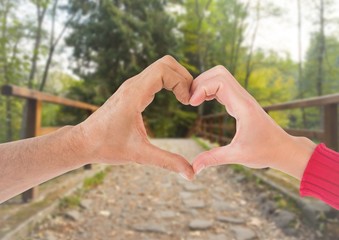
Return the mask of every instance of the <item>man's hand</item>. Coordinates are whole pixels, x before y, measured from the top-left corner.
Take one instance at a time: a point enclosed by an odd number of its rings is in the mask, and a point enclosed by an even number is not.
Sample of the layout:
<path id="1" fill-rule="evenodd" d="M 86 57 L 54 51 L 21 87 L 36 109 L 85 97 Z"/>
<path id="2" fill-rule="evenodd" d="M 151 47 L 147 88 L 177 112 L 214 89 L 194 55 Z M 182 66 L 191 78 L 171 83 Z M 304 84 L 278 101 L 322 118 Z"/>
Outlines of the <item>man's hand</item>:
<path id="1" fill-rule="evenodd" d="M 141 114 L 148 105 L 152 102 L 155 94 L 164 88 L 173 92 L 178 100 L 184 104 L 188 104 L 190 97 L 190 89 L 193 79 L 189 72 L 183 67 L 173 58 L 169 56 L 165 56 L 151 65 L 139 74 L 124 82 L 111 98 L 85 121 L 77 126 L 81 131 L 83 140 L 82 148 L 86 149 L 88 162 L 96 162 L 112 164 L 122 164 L 132 162 L 149 165 L 157 166 L 182 174 L 188 179 L 192 179 L 194 174 L 192 167 L 183 157 L 160 149 L 151 144 L 148 139 Z"/>
<path id="2" fill-rule="evenodd" d="M 191 89 L 192 96 L 190 100 L 191 105 L 196 106 L 207 100 L 217 99 L 221 104 L 225 105 L 227 112 L 236 119 L 236 134 L 231 143 L 228 145 L 213 149 L 197 156 L 192 166 L 197 174 L 205 167 L 226 164 L 242 164 L 249 167 L 256 168 L 261 168 L 270 167 L 278 169 L 300 179 L 315 146 L 309 139 L 290 136 L 273 121 L 265 112 L 256 101 L 234 78 L 223 66 L 217 66 L 202 74 L 198 78 L 194 80 Z"/>

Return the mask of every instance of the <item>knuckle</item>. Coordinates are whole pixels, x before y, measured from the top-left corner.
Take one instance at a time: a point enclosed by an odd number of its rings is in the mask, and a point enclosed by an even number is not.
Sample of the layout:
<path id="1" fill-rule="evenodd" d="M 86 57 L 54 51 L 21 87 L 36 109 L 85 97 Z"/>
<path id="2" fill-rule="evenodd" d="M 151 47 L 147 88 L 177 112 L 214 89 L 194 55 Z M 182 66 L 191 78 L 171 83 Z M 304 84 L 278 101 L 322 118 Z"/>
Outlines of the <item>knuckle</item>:
<path id="1" fill-rule="evenodd" d="M 227 74 L 228 72 L 228 70 L 222 65 L 218 65 L 215 67 L 218 73 L 224 75 L 222 74 Z"/>
<path id="2" fill-rule="evenodd" d="M 164 55 L 166 56 L 162 57 L 162 60 L 167 63 L 172 63 L 176 61 L 177 60 L 173 59 L 175 58 L 170 55 Z"/>

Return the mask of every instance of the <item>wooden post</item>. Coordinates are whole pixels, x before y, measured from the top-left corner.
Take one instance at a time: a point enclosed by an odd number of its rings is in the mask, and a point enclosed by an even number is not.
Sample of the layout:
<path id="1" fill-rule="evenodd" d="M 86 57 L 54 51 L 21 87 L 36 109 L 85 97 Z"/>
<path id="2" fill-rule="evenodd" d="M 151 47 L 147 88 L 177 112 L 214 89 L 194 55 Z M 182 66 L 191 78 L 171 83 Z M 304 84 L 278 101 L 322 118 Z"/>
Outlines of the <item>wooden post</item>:
<path id="1" fill-rule="evenodd" d="M 206 133 L 205 135 L 206 131 L 206 119 L 203 119 L 202 122 L 202 138 L 206 138 Z"/>
<path id="2" fill-rule="evenodd" d="M 338 113 L 337 104 L 328 104 L 330 105 L 325 105 L 324 110 L 324 141 L 327 146 L 337 151 L 338 151 Z"/>
<path id="3" fill-rule="evenodd" d="M 28 99 L 27 102 L 27 119 L 23 119 L 23 121 L 27 121 L 26 127 L 24 135 L 25 138 L 29 138 L 33 137 L 38 136 L 40 131 L 41 125 L 41 120 L 42 102 L 39 100 L 32 99 Z M 30 189 L 22 193 L 22 198 L 23 202 L 28 202 L 33 200 L 37 197 L 38 193 L 38 186 L 35 187 Z"/>

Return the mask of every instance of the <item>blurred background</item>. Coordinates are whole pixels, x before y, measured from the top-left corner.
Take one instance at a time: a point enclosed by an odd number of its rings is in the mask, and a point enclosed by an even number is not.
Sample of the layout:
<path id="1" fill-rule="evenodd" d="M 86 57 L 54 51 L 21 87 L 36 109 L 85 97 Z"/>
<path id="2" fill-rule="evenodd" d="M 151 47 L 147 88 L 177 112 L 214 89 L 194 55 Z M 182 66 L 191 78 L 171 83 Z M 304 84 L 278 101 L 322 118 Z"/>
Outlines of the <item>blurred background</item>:
<path id="1" fill-rule="evenodd" d="M 304 0 L 284 1 L 262 0 L 189 0 L 183 1 L 145 0 L 100 0 L 0 0 L 0 85 L 12 84 L 98 105 L 102 104 L 125 80 L 141 71 L 147 66 L 165 54 L 171 54 L 195 76 L 212 67 L 219 64 L 226 66 L 242 85 L 264 106 L 285 101 L 335 93 L 339 91 L 339 2 L 334 0 Z M 158 137 L 186 136 L 190 126 L 198 115 L 224 111 L 224 108 L 215 102 L 206 103 L 198 108 L 184 106 L 177 102 L 172 93 L 162 91 L 145 111 L 144 116 L 154 135 Z M 20 139 L 24 126 L 22 122 L 24 101 L 0 95 L 0 143 Z M 310 129 L 319 127 L 319 110 L 310 108 L 276 113 L 271 114 L 281 125 L 289 127 L 305 127 Z M 42 125 L 49 125 L 75 124 L 81 120 L 79 110 L 48 104 L 43 107 Z"/>
<path id="2" fill-rule="evenodd" d="M 98 107 L 53 98 L 54 104 L 46 103 L 46 95 L 26 90 L 38 91 L 99 106 L 118 89 L 123 82 L 166 54 L 172 55 L 191 72 L 194 77 L 216 65 L 224 65 L 263 107 L 294 100 L 339 93 L 339 0 L 293 0 L 285 1 L 263 0 L 43 0 L 0 0 L 0 85 L 17 85 L 16 93 L 11 96 L 0 95 L 0 143 L 44 134 L 66 124 L 78 124 Z M 87 166 L 47 182 L 36 187 L 0 205 L 0 239 L 7 239 L 179 239 L 292 239 L 339 239 L 338 225 L 339 217 L 337 212 L 319 201 L 299 197 L 299 181 L 272 169 L 251 170 L 235 165 L 207 169 L 191 183 L 171 173 L 137 165 L 107 167 L 100 165 Z M 235 131 L 234 120 L 226 116 L 224 107 L 215 101 L 207 102 L 196 108 L 180 104 L 171 92 L 161 91 L 143 114 L 147 130 L 151 137 L 166 139 L 152 139 L 152 143 L 169 151 L 178 153 L 191 160 L 200 152 L 215 146 L 212 142 L 223 144 L 230 141 Z M 315 141 L 322 141 L 338 151 L 338 94 L 318 100 L 265 109 L 280 125 L 294 134 L 305 135 Z M 30 228 L 33 232 L 21 238 L 14 236 L 14 232 L 27 233 Z M 203 138 L 184 138 L 193 134 Z M 17 97 L 30 98 L 26 101 Z"/>

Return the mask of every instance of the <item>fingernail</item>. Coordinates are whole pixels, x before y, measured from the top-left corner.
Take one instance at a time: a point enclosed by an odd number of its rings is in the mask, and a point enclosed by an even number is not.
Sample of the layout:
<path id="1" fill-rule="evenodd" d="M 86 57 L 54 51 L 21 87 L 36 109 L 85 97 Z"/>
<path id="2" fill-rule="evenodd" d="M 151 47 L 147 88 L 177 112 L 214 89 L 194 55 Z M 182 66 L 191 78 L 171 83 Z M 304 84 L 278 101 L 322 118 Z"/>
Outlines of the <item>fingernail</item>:
<path id="1" fill-rule="evenodd" d="M 191 180 L 183 173 L 180 173 L 178 174 L 186 180 L 189 181 Z"/>

